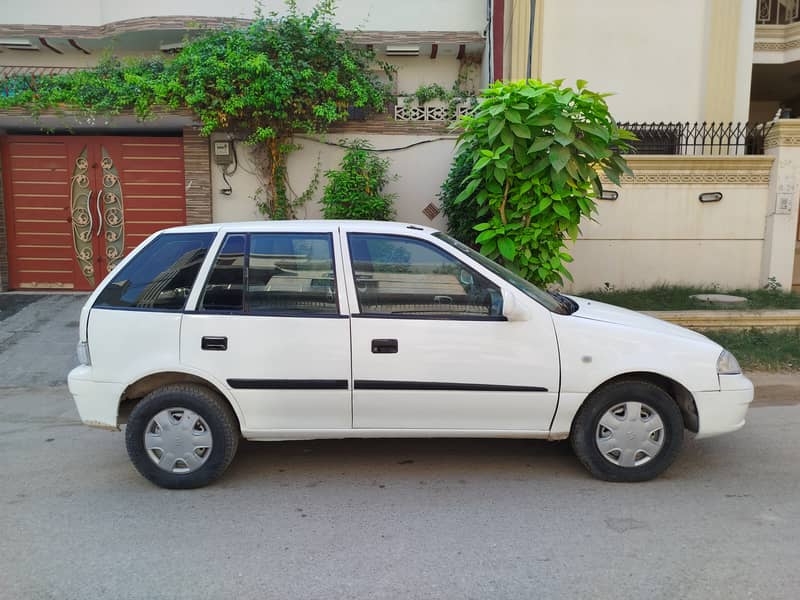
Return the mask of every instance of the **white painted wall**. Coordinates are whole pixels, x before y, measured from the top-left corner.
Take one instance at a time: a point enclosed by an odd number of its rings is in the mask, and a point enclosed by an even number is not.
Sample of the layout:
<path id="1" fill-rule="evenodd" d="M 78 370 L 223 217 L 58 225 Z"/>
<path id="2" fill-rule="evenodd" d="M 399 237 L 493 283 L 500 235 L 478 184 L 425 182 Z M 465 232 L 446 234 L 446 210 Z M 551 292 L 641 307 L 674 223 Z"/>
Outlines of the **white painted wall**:
<path id="1" fill-rule="evenodd" d="M 437 195 L 450 167 L 455 141 L 454 137 L 361 134 L 356 137 L 368 140 L 385 157 L 390 159 L 390 172 L 398 177 L 387 186 L 388 192 L 397 194 L 395 220 L 423 224 L 441 228 L 446 225 L 441 214 L 431 222 L 421 211 L 431 202 L 438 204 Z M 263 219 L 256 207 L 254 197 L 260 185 L 249 147 L 237 142 L 237 153 L 241 162 L 239 170 L 230 178 L 233 194 L 224 197 L 219 190 L 225 186 L 218 166 L 212 164 L 212 196 L 213 218 L 214 222 L 226 222 Z M 310 139 L 297 139 L 303 148 L 291 155 L 288 164 L 289 184 L 296 193 L 301 194 L 311 182 L 317 161 L 321 167 L 320 186 L 314 199 L 298 210 L 298 218 L 321 218 L 321 213 L 318 201 L 326 184 L 325 171 L 337 168 L 345 149 Z M 337 145 L 343 137 L 330 134 L 325 141 Z M 212 140 L 224 138 L 215 135 Z M 418 144 L 410 148 L 404 148 L 412 144 Z"/>
<path id="2" fill-rule="evenodd" d="M 0 4 L 0 23 L 76 25 L 100 25 L 122 20 L 154 16 L 206 16 L 252 18 L 256 4 L 255 0 L 229 0 L 222 2 L 215 0 L 139 0 L 135 2 L 128 0 L 29 0 L 18 2 L 3 0 Z M 485 0 L 405 0 L 401 2 L 388 2 L 384 0 L 339 0 L 335 20 L 346 30 L 425 31 L 430 30 L 455 31 L 482 31 L 485 26 Z M 284 0 L 262 0 L 264 12 L 285 12 L 286 6 Z M 316 0 L 298 0 L 298 8 L 305 13 L 316 5 Z"/>
<path id="3" fill-rule="evenodd" d="M 619 198 L 615 201 L 598 201 L 597 222 L 585 222 L 582 226 L 583 234 L 571 249 L 575 262 L 568 266 L 576 281 L 567 288 L 579 291 L 602 288 L 606 282 L 618 289 L 650 286 L 661 283 L 705 285 L 717 284 L 724 288 L 756 288 L 760 282 L 769 186 L 707 185 L 628 185 L 618 188 Z M 717 203 L 700 203 L 697 196 L 712 189 L 723 193 L 723 200 Z"/>
<path id="4" fill-rule="evenodd" d="M 591 2 L 584 0 L 551 0 L 543 3 L 542 78 L 546 80 L 565 78 L 571 85 L 577 78 L 588 80 L 590 89 L 616 94 L 607 99 L 613 115 L 621 121 L 704 121 L 706 42 L 708 35 L 708 0 L 607 0 Z M 739 43 L 734 120 L 746 121 L 749 109 L 750 75 L 752 63 L 755 0 L 728 0 L 742 3 Z"/>

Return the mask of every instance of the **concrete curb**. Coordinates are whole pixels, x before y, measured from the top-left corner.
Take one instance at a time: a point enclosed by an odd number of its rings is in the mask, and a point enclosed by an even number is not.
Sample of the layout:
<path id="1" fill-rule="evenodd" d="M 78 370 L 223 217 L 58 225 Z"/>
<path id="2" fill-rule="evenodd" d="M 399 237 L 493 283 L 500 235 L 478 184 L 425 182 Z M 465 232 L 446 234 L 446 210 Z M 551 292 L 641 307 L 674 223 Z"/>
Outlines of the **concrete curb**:
<path id="1" fill-rule="evenodd" d="M 755 328 L 760 329 L 787 329 L 800 328 L 800 310 L 762 310 L 758 311 L 736 310 L 691 310 L 689 311 L 648 311 L 644 313 L 656 318 L 685 327 L 698 330 L 741 329 Z"/>

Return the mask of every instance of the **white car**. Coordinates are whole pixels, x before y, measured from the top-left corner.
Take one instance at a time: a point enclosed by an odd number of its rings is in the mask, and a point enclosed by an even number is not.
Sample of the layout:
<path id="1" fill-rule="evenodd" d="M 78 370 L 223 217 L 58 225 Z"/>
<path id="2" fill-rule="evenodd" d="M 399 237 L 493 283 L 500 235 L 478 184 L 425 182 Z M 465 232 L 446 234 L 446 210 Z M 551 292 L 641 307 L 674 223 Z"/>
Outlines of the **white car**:
<path id="1" fill-rule="evenodd" d="M 441 232 L 426 227 L 396 223 L 345 221 L 275 221 L 178 227 L 151 236 L 117 266 L 90 297 L 81 312 L 78 352 L 81 364 L 69 373 L 69 386 L 84 424 L 111 430 L 125 423 L 128 455 L 142 475 L 164 488 L 202 487 L 221 475 L 232 461 L 240 438 L 263 440 L 369 437 L 507 437 L 571 441 L 574 451 L 593 476 L 612 481 L 643 481 L 659 475 L 675 460 L 686 428 L 702 438 L 740 429 L 754 390 L 730 353 L 700 334 L 627 310 L 597 302 L 545 292 Z"/>

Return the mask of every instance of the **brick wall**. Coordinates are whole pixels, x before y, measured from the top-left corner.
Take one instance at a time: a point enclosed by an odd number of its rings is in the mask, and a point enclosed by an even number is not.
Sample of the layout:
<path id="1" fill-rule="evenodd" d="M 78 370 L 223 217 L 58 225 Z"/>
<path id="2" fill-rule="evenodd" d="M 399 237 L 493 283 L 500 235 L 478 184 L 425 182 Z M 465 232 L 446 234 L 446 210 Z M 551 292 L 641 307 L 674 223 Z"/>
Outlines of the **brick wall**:
<path id="1" fill-rule="evenodd" d="M 197 128 L 183 128 L 184 166 L 186 186 L 185 191 L 187 224 L 195 224 L 210 223 L 212 219 L 210 158 L 209 138 L 201 135 Z"/>
<path id="2" fill-rule="evenodd" d="M 0 292 L 8 290 L 9 272 L 8 257 L 7 240 L 6 217 L 3 192 L 2 161 L 0 161 Z"/>

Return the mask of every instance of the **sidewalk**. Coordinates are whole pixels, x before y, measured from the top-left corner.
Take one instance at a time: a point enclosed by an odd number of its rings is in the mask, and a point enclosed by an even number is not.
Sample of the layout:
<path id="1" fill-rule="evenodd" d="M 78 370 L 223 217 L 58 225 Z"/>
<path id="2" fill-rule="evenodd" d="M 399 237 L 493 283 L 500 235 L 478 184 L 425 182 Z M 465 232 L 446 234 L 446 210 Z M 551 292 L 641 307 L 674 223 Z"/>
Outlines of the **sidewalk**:
<path id="1" fill-rule="evenodd" d="M 697 310 L 675 311 L 642 311 L 646 314 L 671 323 L 696 330 L 711 329 L 717 330 L 726 329 L 748 329 L 752 328 L 775 329 L 783 328 L 787 329 L 800 328 L 800 310 L 789 309 L 787 310 Z"/>
<path id="2" fill-rule="evenodd" d="M 800 372 L 796 373 L 754 372 L 744 373 L 753 381 L 755 388 L 755 395 L 754 406 L 784 406 L 800 404 Z"/>

